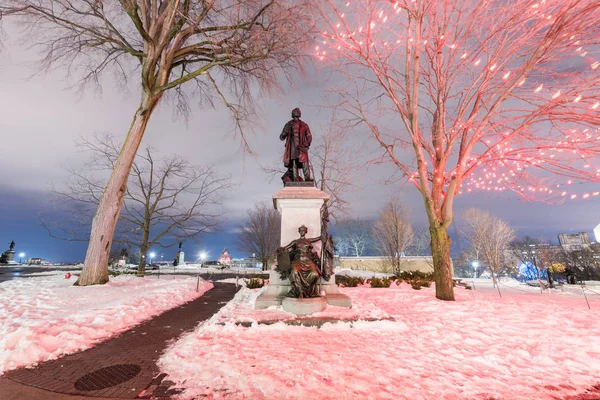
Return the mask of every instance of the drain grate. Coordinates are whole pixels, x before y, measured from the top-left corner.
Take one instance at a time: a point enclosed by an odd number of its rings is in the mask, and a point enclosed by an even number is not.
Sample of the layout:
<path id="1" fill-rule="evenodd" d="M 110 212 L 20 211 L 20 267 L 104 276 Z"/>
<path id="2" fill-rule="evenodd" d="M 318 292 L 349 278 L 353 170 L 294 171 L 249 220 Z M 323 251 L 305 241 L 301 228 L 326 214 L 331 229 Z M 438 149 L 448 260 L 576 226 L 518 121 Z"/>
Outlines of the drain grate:
<path id="1" fill-rule="evenodd" d="M 120 364 L 102 368 L 87 374 L 81 377 L 75 382 L 74 387 L 80 391 L 88 391 L 99 390 L 115 386 L 134 378 L 141 370 L 140 366 L 133 364 Z"/>

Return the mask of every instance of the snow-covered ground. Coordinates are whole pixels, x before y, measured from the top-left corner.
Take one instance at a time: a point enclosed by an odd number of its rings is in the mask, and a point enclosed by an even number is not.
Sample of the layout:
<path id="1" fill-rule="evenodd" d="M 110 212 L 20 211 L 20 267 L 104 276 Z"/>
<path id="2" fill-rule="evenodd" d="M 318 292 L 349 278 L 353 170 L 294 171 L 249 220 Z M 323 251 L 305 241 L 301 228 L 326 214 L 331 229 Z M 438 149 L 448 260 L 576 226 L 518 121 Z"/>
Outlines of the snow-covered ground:
<path id="1" fill-rule="evenodd" d="M 210 282 L 201 281 L 200 289 L 196 293 L 196 279 L 188 277 L 162 277 L 158 279 L 140 279 L 130 275 L 114 277 L 105 285 L 82 287 L 73 287 L 76 277 L 65 279 L 63 270 L 52 275 L 7 281 L 0 284 L 0 375 L 5 371 L 51 359 L 55 359 L 62 355 L 80 351 L 146 320 L 155 315 L 198 297 L 213 286 Z"/>
<path id="2" fill-rule="evenodd" d="M 186 391 L 180 397 L 188 400 L 195 397 L 247 399 L 556 399 L 582 393 L 600 380 L 600 295 L 588 292 L 589 310 L 581 292 L 567 290 L 541 294 L 539 288 L 527 287 L 513 281 L 503 281 L 501 298 L 489 281 L 475 281 L 475 290 L 456 289 L 457 302 L 443 302 L 435 299 L 433 287 L 415 291 L 404 283 L 399 286 L 372 289 L 368 287 L 342 288 L 359 310 L 378 310 L 395 318 L 395 322 L 389 321 L 325 324 L 321 329 L 281 324 L 269 325 L 255 324 L 249 328 L 234 325 L 241 308 L 250 307 L 258 291 L 244 290 L 217 315 L 173 344 L 160 359 L 159 366 Z M 264 314 L 283 312 L 277 308 L 270 308 Z"/>

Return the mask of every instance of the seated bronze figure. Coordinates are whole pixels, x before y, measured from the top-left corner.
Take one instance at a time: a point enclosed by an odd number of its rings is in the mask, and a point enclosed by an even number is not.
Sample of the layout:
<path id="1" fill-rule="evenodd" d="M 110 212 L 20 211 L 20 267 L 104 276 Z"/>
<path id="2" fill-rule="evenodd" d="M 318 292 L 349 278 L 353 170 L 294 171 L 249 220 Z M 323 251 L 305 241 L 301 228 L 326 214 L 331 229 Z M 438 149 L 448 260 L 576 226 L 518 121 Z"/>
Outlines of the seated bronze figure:
<path id="1" fill-rule="evenodd" d="M 280 273 L 282 279 L 290 279 L 292 288 L 288 294 L 289 297 L 304 298 L 319 297 L 318 283 L 321 276 L 321 268 L 319 256 L 313 249 L 312 243 L 322 240 L 319 238 L 306 238 L 307 228 L 303 225 L 298 230 L 300 238 L 293 241 L 286 246 L 279 248 L 277 252 L 278 265 L 277 269 Z"/>

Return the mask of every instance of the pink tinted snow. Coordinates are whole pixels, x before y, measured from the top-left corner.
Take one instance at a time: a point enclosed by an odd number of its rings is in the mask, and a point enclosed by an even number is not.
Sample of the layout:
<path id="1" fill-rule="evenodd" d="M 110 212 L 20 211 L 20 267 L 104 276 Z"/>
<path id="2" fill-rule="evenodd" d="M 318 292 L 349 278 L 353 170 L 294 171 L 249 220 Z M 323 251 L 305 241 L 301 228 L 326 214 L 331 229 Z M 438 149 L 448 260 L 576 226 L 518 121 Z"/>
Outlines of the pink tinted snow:
<path id="1" fill-rule="evenodd" d="M 395 318 L 396 322 L 389 321 L 327 324 L 320 329 L 285 325 L 281 323 L 244 328 L 230 323 L 242 319 L 240 311 L 251 304 L 256 295 L 245 289 L 218 315 L 178 341 L 163 355 L 159 363 L 163 372 L 187 390 L 179 397 L 186 399 L 206 395 L 210 398 L 269 399 L 557 399 L 580 393 L 600 381 L 600 298 L 590 298 L 592 310 L 588 309 L 583 296 L 555 292 L 551 296 L 505 288 L 502 299 L 492 290 L 471 292 L 457 287 L 457 302 L 436 301 L 433 288 L 416 291 L 404 284 L 387 289 L 344 288 L 358 310 L 375 310 Z M 284 315 L 280 308 L 265 310 L 265 319 Z M 248 311 L 249 319 L 262 319 L 257 311 Z"/>
<path id="2" fill-rule="evenodd" d="M 0 283 L 0 369 L 0 375 L 6 371 L 48 360 L 85 349 L 169 309 L 197 298 L 213 286 L 210 282 L 201 282 L 200 290 L 196 292 L 196 280 L 188 277 L 184 278 L 164 277 L 160 279 L 140 278 L 124 275 L 113 278 L 105 285 L 82 287 L 73 287 L 76 277 L 65 279 L 63 274 L 52 276 L 36 277 Z"/>

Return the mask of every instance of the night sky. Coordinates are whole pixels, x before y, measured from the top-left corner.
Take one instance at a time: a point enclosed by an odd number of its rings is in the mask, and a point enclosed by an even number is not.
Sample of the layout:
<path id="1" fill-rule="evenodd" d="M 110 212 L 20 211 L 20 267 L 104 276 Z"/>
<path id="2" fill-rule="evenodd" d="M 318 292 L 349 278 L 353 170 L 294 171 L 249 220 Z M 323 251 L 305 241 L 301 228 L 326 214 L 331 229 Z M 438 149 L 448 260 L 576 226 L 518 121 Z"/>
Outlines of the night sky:
<path id="1" fill-rule="evenodd" d="M 17 40 L 10 39 L 16 31 L 6 23 L 5 28 L 9 39 L 0 53 L 0 144 L 0 252 L 7 248 L 11 240 L 15 240 L 17 253 L 25 252 L 27 257 L 40 257 L 55 261 L 82 261 L 85 253 L 85 243 L 51 239 L 38 222 L 39 215 L 61 218 L 53 214 L 49 191 L 52 184 L 60 185 L 66 178 L 65 166 L 80 164 L 84 155 L 77 153 L 74 143 L 78 137 L 107 132 L 122 140 L 129 126 L 139 98 L 137 82 L 132 79 L 126 88 L 117 87 L 106 74 L 101 91 L 91 87 L 82 95 L 68 89 L 69 82 L 60 70 L 32 77 L 35 54 L 28 54 Z M 324 98 L 323 88 L 329 77 L 319 70 L 309 70 L 307 78 L 299 78 L 277 98 L 256 97 L 260 114 L 252 132 L 248 137 L 253 152 L 249 155 L 241 149 L 240 140 L 232 135 L 232 125 L 227 110 L 217 103 L 216 110 L 191 100 L 193 113 L 187 121 L 173 117 L 171 103 L 163 101 L 152 117 L 141 146 L 154 146 L 165 156 L 177 153 L 197 164 L 212 164 L 223 174 L 230 174 L 233 178 L 233 188 L 224 194 L 223 209 L 226 217 L 221 233 L 186 242 L 184 247 L 189 261 L 201 251 L 208 251 L 210 259 L 216 259 L 224 247 L 228 247 L 235 257 L 247 256 L 234 248 L 236 226 L 242 221 L 245 211 L 256 201 L 267 200 L 282 187 L 279 178 L 271 179 L 261 168 L 279 161 L 284 147 L 278 137 L 293 108 L 299 106 L 316 139 L 324 129 L 331 115 Z M 557 233 L 587 231 L 593 241 L 592 229 L 600 222 L 600 199 L 596 197 L 586 200 L 567 201 L 565 205 L 550 205 L 538 203 L 524 203 L 514 195 L 473 194 L 458 196 L 455 211 L 457 218 L 466 207 L 481 207 L 505 219 L 522 235 L 526 234 L 555 241 Z M 385 201 L 396 193 L 412 211 L 414 227 L 425 227 L 425 216 L 419 193 L 410 185 L 402 182 L 386 185 L 385 180 L 395 170 L 389 165 L 378 165 L 365 169 L 358 190 L 347 195 L 353 216 L 373 219 Z M 375 145 L 368 134 L 359 132 L 351 139 L 373 149 Z M 173 259 L 176 248 L 153 250 L 158 254 L 164 253 L 166 261 Z M 583 183 L 582 188 L 598 190 L 598 185 Z"/>

